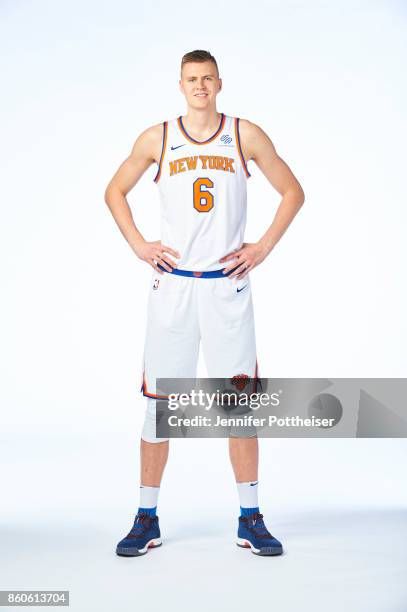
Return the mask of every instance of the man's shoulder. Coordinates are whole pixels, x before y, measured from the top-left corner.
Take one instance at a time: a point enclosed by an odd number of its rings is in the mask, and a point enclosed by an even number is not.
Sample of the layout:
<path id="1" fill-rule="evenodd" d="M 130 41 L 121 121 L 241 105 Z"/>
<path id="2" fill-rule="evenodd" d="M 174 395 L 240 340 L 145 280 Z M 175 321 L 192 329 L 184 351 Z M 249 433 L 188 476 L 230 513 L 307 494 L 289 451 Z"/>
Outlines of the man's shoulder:
<path id="1" fill-rule="evenodd" d="M 143 130 L 138 136 L 133 148 L 133 152 L 138 155 L 144 155 L 148 158 L 156 162 L 160 159 L 163 139 L 163 122 L 161 122 L 150 126 Z"/>
<path id="2" fill-rule="evenodd" d="M 155 142 L 162 139 L 163 131 L 163 122 L 158 123 L 148 127 L 142 132 L 139 137 L 146 141 Z"/>
<path id="3" fill-rule="evenodd" d="M 247 119 L 239 118 L 239 132 L 240 140 L 244 156 L 247 161 L 254 158 L 255 149 L 258 142 L 261 141 L 264 134 L 263 130 L 255 123 Z"/>
<path id="4" fill-rule="evenodd" d="M 257 136 L 255 135 L 262 131 L 260 127 L 258 125 L 251 121 L 247 119 L 243 118 L 239 118 L 239 131 L 241 136 L 246 136 L 248 137 Z"/>

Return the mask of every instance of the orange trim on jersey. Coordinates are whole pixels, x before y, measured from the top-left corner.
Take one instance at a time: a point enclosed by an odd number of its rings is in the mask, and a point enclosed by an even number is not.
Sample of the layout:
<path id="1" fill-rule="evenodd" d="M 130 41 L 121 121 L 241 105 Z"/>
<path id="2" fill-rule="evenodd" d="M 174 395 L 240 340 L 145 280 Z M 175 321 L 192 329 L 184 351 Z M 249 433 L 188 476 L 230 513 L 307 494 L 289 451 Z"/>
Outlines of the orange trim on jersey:
<path id="1" fill-rule="evenodd" d="M 167 128 L 167 121 L 163 121 L 163 134 L 162 147 L 161 154 L 158 166 L 158 170 L 156 175 L 153 180 L 157 183 L 159 179 L 161 174 L 162 166 L 166 148 L 167 138 L 168 129 Z"/>
<path id="2" fill-rule="evenodd" d="M 186 130 L 183 125 L 181 115 L 177 120 L 178 126 L 181 131 L 186 138 L 191 142 L 198 145 L 203 145 L 212 142 L 220 133 L 222 131 L 225 124 L 226 117 L 224 113 L 221 113 L 221 120 L 218 128 L 216 132 L 208 139 L 204 141 L 198 141 L 189 136 Z"/>
<path id="3" fill-rule="evenodd" d="M 244 158 L 242 150 L 240 141 L 239 126 L 239 118 L 234 117 L 234 121 L 235 139 L 241 162 L 245 173 L 248 179 L 251 175 L 248 170 L 246 162 Z"/>

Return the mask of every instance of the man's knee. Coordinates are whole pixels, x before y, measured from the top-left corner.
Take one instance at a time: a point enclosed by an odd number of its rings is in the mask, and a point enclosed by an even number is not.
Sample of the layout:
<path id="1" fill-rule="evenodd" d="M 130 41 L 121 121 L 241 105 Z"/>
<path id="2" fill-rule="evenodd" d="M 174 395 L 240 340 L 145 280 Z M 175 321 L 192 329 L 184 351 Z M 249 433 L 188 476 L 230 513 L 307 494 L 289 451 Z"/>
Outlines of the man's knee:
<path id="1" fill-rule="evenodd" d="M 156 443 L 165 442 L 169 440 L 168 438 L 157 437 L 156 432 L 156 400 L 151 398 L 147 398 L 147 404 L 144 423 L 142 431 L 141 438 L 145 441 L 151 443 Z"/>

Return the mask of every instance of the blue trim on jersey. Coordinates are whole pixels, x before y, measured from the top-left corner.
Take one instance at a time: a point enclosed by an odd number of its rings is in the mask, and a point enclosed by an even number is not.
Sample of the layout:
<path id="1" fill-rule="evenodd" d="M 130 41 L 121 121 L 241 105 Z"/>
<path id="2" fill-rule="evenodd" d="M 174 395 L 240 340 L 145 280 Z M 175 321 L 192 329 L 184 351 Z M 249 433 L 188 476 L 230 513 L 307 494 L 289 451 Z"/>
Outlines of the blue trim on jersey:
<path id="1" fill-rule="evenodd" d="M 182 120 L 182 116 L 179 117 L 179 121 L 182 129 L 185 134 L 189 139 L 198 144 L 204 144 L 214 139 L 221 130 L 224 124 L 223 125 L 224 117 L 224 113 L 221 113 L 221 117 L 219 126 L 215 133 L 210 137 L 204 141 L 198 141 L 189 135 L 183 124 Z"/>
<path id="2" fill-rule="evenodd" d="M 156 182 L 161 173 L 162 167 L 163 158 L 165 153 L 166 142 L 167 132 L 167 121 L 163 121 L 163 130 L 162 143 L 160 159 L 158 165 L 158 169 L 153 181 Z"/>
<path id="3" fill-rule="evenodd" d="M 163 267 L 158 263 L 158 267 L 165 272 L 170 273 L 181 276 L 189 277 L 202 278 L 218 278 L 225 277 L 232 273 L 235 268 L 231 270 L 226 274 L 223 273 L 224 268 L 218 270 L 202 272 L 190 271 L 188 270 L 172 269 L 172 272 L 169 272 Z"/>
<path id="4" fill-rule="evenodd" d="M 237 139 L 237 143 L 244 166 L 247 174 L 247 178 L 251 177 L 251 175 L 248 169 L 246 161 L 244 157 L 242 147 L 241 148 L 240 136 L 239 123 L 240 119 L 236 117 L 236 127 Z"/>

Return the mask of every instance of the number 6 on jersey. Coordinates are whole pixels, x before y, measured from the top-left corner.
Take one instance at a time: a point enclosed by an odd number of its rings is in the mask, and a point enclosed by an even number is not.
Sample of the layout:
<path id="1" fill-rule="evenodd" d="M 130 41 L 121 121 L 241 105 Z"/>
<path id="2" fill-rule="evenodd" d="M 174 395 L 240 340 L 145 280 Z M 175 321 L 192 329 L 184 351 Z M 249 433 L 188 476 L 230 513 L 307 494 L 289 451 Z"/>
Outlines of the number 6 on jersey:
<path id="1" fill-rule="evenodd" d="M 214 199 L 213 194 L 205 189 L 202 189 L 202 187 L 212 188 L 215 184 L 208 178 L 199 178 L 194 181 L 193 186 L 193 205 L 195 209 L 199 212 L 208 212 L 212 209 L 214 205 L 213 201 Z M 204 203 L 201 202 L 204 200 Z"/>

